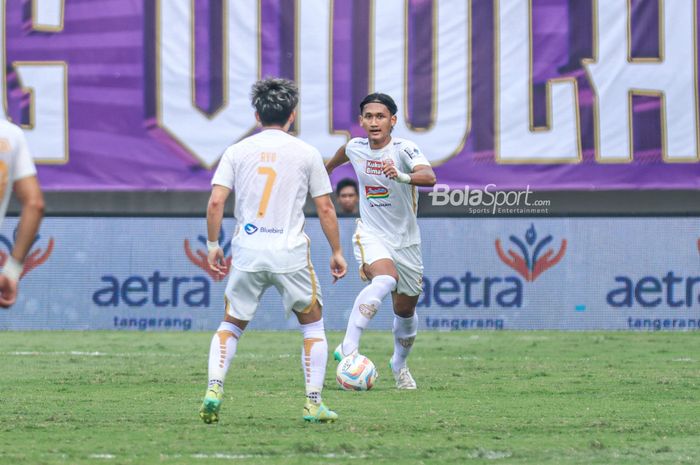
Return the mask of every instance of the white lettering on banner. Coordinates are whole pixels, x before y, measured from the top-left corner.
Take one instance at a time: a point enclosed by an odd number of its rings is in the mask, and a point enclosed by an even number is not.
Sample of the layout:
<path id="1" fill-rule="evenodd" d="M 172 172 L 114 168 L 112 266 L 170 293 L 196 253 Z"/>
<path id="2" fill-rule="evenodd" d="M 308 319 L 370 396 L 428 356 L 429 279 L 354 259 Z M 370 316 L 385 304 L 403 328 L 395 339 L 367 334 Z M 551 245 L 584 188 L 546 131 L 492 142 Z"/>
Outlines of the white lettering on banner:
<path id="1" fill-rule="evenodd" d="M 495 0 L 496 25 L 495 42 L 496 64 L 498 68 L 495 72 L 495 156 L 498 163 L 576 163 L 582 159 L 577 85 L 575 78 L 560 78 L 547 80 L 547 126 L 535 127 L 533 119 L 533 79 L 532 0 Z"/>
<path id="2" fill-rule="evenodd" d="M 332 126 L 332 110 L 333 106 L 332 89 L 332 40 L 333 2 L 326 0 L 297 0 L 300 6 L 296 25 L 299 42 L 296 52 L 299 58 L 299 74 L 300 100 L 296 126 L 299 137 L 315 147 L 325 156 L 329 157 L 349 139 L 346 131 L 334 133 Z"/>
<path id="3" fill-rule="evenodd" d="M 59 164 L 68 162 L 68 114 L 67 91 L 67 63 L 60 61 L 15 61 L 10 64 L 17 74 L 22 91 L 29 93 L 29 121 L 16 121 L 23 129 L 27 139 L 30 151 L 37 162 L 48 164 Z M 0 0 L 0 20 L 3 30 L 0 36 L 0 47 L 3 51 L 0 61 L 1 75 L 0 90 L 3 100 L 0 116 L 9 120 L 8 111 L 6 47 L 5 41 L 6 13 L 6 0 Z M 36 30 L 54 32 L 62 30 L 64 3 L 60 2 L 42 2 L 33 2 L 32 11 L 33 17 L 37 16 L 44 19 L 47 15 L 42 14 L 43 8 L 49 8 L 52 12 L 45 21 L 55 16 L 57 7 L 60 24 L 33 26 Z"/>
<path id="4" fill-rule="evenodd" d="M 410 127 L 407 120 L 408 96 L 408 69 L 407 50 L 408 46 L 407 15 L 408 3 L 404 0 L 373 0 L 373 5 L 371 45 L 370 91 L 387 93 L 395 99 L 399 108 L 403 110 L 404 116 L 399 115 L 395 130 L 395 136 L 409 138 L 425 149 L 426 157 L 432 162 L 444 161 L 462 150 L 470 129 L 471 87 L 469 68 L 471 61 L 471 1 L 450 2 L 449 7 L 433 1 L 435 18 L 433 53 L 437 55 L 433 63 L 433 110 L 432 127 L 420 130 Z"/>
<path id="5" fill-rule="evenodd" d="M 44 164 L 57 163 L 64 163 L 68 161 L 67 73 L 67 64 L 63 62 L 45 62 L 12 62 L 16 71 L 23 90 L 31 93 L 30 101 L 29 124 L 22 124 L 30 150 L 36 159 Z"/>
<path id="6" fill-rule="evenodd" d="M 65 0 L 32 0 L 32 28 L 37 31 L 52 32 L 58 32 L 63 30 L 64 22 Z"/>
<path id="7" fill-rule="evenodd" d="M 157 113 L 160 126 L 207 167 L 213 166 L 227 146 L 247 135 L 253 128 L 249 96 L 251 87 L 260 75 L 260 12 L 258 0 L 224 0 L 224 33 L 223 60 L 224 102 L 221 108 L 213 115 L 204 114 L 195 104 L 194 68 L 194 14 L 192 1 L 159 1 L 157 7 L 157 24 L 159 31 L 156 38 L 158 59 Z"/>
<path id="8" fill-rule="evenodd" d="M 628 0 L 595 0 L 594 5 L 594 21 L 599 22 L 594 29 L 594 59 L 585 62 L 596 97 L 596 141 L 598 162 L 624 162 L 633 160 L 632 95 L 652 95 L 661 97 L 661 124 L 662 154 L 665 161 L 674 162 L 698 161 L 698 103 L 696 25 L 696 0 L 676 1 L 659 1 L 659 12 L 661 23 L 659 34 L 660 60 L 636 60 L 631 57 L 630 4 Z"/>

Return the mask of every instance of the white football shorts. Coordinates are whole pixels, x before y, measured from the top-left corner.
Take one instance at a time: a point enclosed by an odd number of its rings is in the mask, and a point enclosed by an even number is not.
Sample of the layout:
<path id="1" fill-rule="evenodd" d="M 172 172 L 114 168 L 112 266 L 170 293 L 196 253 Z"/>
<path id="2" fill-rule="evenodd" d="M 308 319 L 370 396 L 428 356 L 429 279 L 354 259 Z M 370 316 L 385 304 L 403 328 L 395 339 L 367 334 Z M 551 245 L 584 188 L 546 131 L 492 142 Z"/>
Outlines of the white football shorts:
<path id="1" fill-rule="evenodd" d="M 396 293 L 412 296 L 416 296 L 422 294 L 423 268 L 421 246 L 419 244 L 397 249 L 390 246 L 379 238 L 372 235 L 362 228 L 362 223 L 358 219 L 356 232 L 353 237 L 353 246 L 355 258 L 360 266 L 360 275 L 364 281 L 366 278 L 362 270 L 364 264 L 371 264 L 380 259 L 389 259 L 393 261 L 396 267 L 399 278 Z"/>
<path id="2" fill-rule="evenodd" d="M 293 272 L 285 273 L 277 273 L 266 271 L 247 272 L 232 267 L 231 272 L 225 292 L 226 302 L 226 313 L 231 316 L 240 320 L 249 321 L 254 317 L 263 294 L 269 287 L 274 286 L 281 295 L 286 316 L 288 318 L 292 311 L 299 313 L 307 313 L 316 301 L 322 306 L 322 299 L 321 290 L 312 265 Z"/>

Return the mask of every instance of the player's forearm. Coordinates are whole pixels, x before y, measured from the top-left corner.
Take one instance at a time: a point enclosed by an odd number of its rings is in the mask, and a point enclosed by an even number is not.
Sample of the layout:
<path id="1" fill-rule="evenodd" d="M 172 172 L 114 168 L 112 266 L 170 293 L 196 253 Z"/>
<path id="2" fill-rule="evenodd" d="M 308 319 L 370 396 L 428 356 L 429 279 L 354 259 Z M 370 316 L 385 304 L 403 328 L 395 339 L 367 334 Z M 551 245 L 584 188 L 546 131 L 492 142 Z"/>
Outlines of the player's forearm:
<path id="1" fill-rule="evenodd" d="M 210 199 L 207 209 L 207 228 L 208 240 L 211 242 L 218 242 L 224 211 L 224 202 Z"/>
<path id="2" fill-rule="evenodd" d="M 420 170 L 410 173 L 410 184 L 417 186 L 428 187 L 433 187 L 436 183 L 436 177 L 431 168 L 426 170 Z"/>
<path id="3" fill-rule="evenodd" d="M 334 169 L 343 164 L 349 161 L 349 160 L 345 152 L 345 145 L 339 149 L 329 161 L 325 165 L 327 173 L 330 175 Z"/>
<path id="4" fill-rule="evenodd" d="M 12 252 L 12 257 L 19 262 L 23 262 L 29 251 L 39 229 L 44 213 L 44 203 L 43 198 L 40 194 L 25 201 L 22 206 L 22 210 L 15 243 Z"/>
<path id="5" fill-rule="evenodd" d="M 331 248 L 333 253 L 342 252 L 340 244 L 338 223 L 336 213 L 334 207 L 331 206 L 318 211 L 319 220 L 323 231 Z"/>

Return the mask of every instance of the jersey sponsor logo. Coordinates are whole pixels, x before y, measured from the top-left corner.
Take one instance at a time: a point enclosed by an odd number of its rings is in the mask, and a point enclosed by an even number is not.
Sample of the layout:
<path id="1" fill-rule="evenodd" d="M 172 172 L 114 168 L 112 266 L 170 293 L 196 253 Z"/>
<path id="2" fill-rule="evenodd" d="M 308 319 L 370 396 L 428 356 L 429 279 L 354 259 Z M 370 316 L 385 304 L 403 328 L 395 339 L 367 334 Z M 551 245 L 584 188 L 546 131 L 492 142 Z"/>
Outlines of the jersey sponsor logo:
<path id="1" fill-rule="evenodd" d="M 374 160 L 366 160 L 366 167 L 365 171 L 367 174 L 374 175 L 382 175 L 383 173 L 382 169 L 383 163 L 382 161 Z"/>
<path id="2" fill-rule="evenodd" d="M 283 228 L 278 228 L 274 227 L 270 228 L 264 227 L 259 228 L 259 232 L 267 234 L 281 234 L 285 233 Z"/>
<path id="3" fill-rule="evenodd" d="M 256 234 L 254 233 L 259 232 L 265 234 L 284 234 L 284 228 L 270 227 L 261 227 L 259 228 L 251 223 L 249 223 L 244 226 L 244 231 L 249 235 Z"/>
<path id="4" fill-rule="evenodd" d="M 501 246 L 500 239 L 496 239 L 495 244 L 496 250 L 500 259 L 507 265 L 513 269 L 529 282 L 536 280 L 541 274 L 558 263 L 563 257 L 566 251 L 567 243 L 566 239 L 562 239 L 559 249 L 555 254 L 554 248 L 546 248 L 553 239 L 553 235 L 548 235 L 538 241 L 537 233 L 533 223 L 531 226 L 526 232 L 524 241 L 520 238 L 514 235 L 510 235 L 510 241 L 517 247 L 517 251 L 510 248 L 506 254 Z"/>
<path id="5" fill-rule="evenodd" d="M 410 159 L 412 159 L 417 155 L 419 154 L 418 149 L 413 149 L 409 147 L 407 147 L 403 149 L 403 150 Z"/>
<path id="6" fill-rule="evenodd" d="M 50 237 L 45 250 L 40 247 L 34 247 L 40 242 L 41 236 L 37 234 L 33 241 L 30 249 L 23 263 L 23 269 L 20 277 L 24 277 L 29 273 L 46 262 L 52 253 L 54 246 L 54 239 Z M 17 234 L 17 227 L 15 229 L 11 240 L 4 235 L 0 235 L 0 243 L 5 250 L 0 250 L 0 265 L 4 266 L 14 247 L 14 240 Z"/>
<path id="7" fill-rule="evenodd" d="M 365 193 L 367 199 L 385 199 L 389 197 L 389 190 L 382 186 L 365 186 Z"/>

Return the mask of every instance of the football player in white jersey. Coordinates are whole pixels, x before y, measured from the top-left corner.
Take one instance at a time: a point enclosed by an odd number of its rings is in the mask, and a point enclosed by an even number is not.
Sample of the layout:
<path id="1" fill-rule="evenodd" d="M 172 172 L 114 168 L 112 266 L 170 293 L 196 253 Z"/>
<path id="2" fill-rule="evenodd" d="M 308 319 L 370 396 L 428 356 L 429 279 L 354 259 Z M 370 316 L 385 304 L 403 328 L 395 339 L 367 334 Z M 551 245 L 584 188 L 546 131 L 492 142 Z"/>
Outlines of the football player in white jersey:
<path id="1" fill-rule="evenodd" d="M 13 189 L 22 205 L 22 210 L 13 248 L 5 260 L 0 277 L 0 307 L 7 308 L 15 303 L 17 295 L 17 286 L 23 270 L 23 262 L 33 242 L 43 217 L 44 207 L 43 196 L 36 175 L 36 169 L 29 151 L 26 139 L 21 129 L 17 126 L 0 118 L 0 196 L 0 224 L 4 218 Z"/>
<path id="2" fill-rule="evenodd" d="M 359 263 L 361 277 L 371 282 L 357 295 L 348 323 L 344 340 L 333 353 L 338 361 L 358 350 L 361 334 L 374 316 L 384 298 L 391 292 L 395 316 L 393 324 L 394 351 L 390 364 L 398 389 L 416 389 L 416 384 L 406 364 L 406 360 L 412 348 L 417 332 L 418 321 L 415 310 L 422 287 L 423 270 L 420 235 L 416 218 L 418 194 L 416 186 L 434 186 L 436 177 L 428 161 L 416 145 L 408 140 L 392 137 L 391 132 L 397 120 L 395 102 L 389 95 L 373 92 L 360 103 L 360 123 L 367 134 L 367 138 L 354 138 L 340 148 L 326 166 L 329 175 L 338 165 L 350 161 L 358 178 L 360 187 L 360 219 L 353 239 L 355 256 Z"/>
<path id="3" fill-rule="evenodd" d="M 225 292 L 225 318 L 212 339 L 209 356 L 209 383 L 199 416 L 207 423 L 218 422 L 225 376 L 236 351 L 239 338 L 257 310 L 260 298 L 267 288 L 274 286 L 280 293 L 288 316 L 292 311 L 299 321 L 303 336 L 302 363 L 306 384 L 306 397 L 303 419 L 312 422 L 334 421 L 338 415 L 323 404 L 321 396 L 328 354 L 328 349 L 323 322 L 321 293 L 310 257 L 310 242 L 303 229 L 304 221 L 303 207 L 308 194 L 313 198 L 322 228 L 332 250 L 330 267 L 334 282 L 345 275 L 347 266 L 342 254 L 335 209 L 330 196 L 332 189 L 320 151 L 288 133 L 298 101 L 298 90 L 293 82 L 283 79 L 268 78 L 257 82 L 252 88 L 251 99 L 262 131 L 231 146 L 224 152 L 212 180 L 212 191 L 207 210 L 208 246 L 208 261 L 211 268 L 223 275 L 228 272 L 223 252 L 218 242 L 225 202 L 231 191 L 235 189 L 235 215 L 238 224 L 232 238 L 232 270 Z"/>

